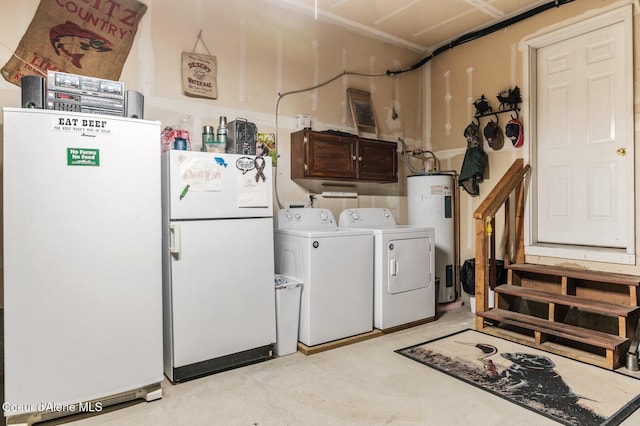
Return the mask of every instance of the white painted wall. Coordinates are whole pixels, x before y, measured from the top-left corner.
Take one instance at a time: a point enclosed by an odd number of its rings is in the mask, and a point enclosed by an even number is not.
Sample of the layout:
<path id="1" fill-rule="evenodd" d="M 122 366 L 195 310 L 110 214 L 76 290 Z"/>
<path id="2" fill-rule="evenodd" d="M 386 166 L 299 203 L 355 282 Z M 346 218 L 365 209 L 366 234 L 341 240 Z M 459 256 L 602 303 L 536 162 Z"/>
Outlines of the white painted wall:
<path id="1" fill-rule="evenodd" d="M 199 148 L 202 125 L 217 125 L 221 114 L 231 120 L 241 117 L 255 123 L 261 132 L 276 133 L 281 157 L 278 169 L 278 193 L 282 202 L 308 200 L 308 193 L 289 179 L 289 136 L 295 125 L 295 116 L 299 113 L 310 113 L 314 130 L 335 129 L 355 133 L 345 89 L 352 87 L 371 92 L 381 139 L 397 141 L 399 135 L 416 144 L 421 144 L 423 132 L 423 87 L 422 70 L 393 77 L 385 76 L 386 71 L 410 66 L 422 57 L 417 53 L 370 39 L 288 9 L 279 2 L 260 0 L 217 1 L 201 0 L 142 0 L 149 8 L 141 21 L 135 41 L 120 78 L 126 89 L 138 90 L 145 95 L 145 118 L 160 121 L 165 125 L 174 125 L 184 119 L 195 149 Z M 181 82 L 181 52 L 192 50 L 200 29 L 205 45 L 218 62 L 218 96 L 217 100 L 189 97 L 183 94 Z M 0 62 L 6 63 L 29 24 L 39 2 L 35 0 L 5 0 L 0 18 Z M 362 197 L 357 201 L 361 205 L 374 204 L 391 208 L 404 220 L 406 214 L 398 197 Z M 280 94 L 312 87 L 339 75 L 344 71 L 383 75 L 379 77 L 343 76 L 321 88 L 283 97 L 279 105 L 276 129 L 276 103 Z M 1 79 L 0 84 L 0 101 L 7 106 L 19 106 L 21 89 Z M 332 209 L 336 215 L 348 204 L 352 207 L 353 201 L 317 199 L 320 205 Z M 74 2 L 80 5 L 87 3 L 80 0 L 51 0 L 52 4 Z M 393 107 L 400 113 L 396 120 L 391 119 Z M 195 49 L 204 54 L 202 44 Z"/>

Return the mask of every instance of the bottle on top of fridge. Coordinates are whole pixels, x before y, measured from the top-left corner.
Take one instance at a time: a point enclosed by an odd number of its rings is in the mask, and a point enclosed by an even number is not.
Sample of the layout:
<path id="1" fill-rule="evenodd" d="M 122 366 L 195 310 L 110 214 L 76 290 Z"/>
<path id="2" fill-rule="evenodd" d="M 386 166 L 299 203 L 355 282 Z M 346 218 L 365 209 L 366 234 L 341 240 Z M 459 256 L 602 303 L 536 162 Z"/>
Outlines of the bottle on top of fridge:
<path id="1" fill-rule="evenodd" d="M 226 143 L 219 141 L 215 139 L 214 130 L 214 126 L 203 126 L 202 143 L 202 151 L 206 152 L 219 153 L 225 153 Z"/>
<path id="2" fill-rule="evenodd" d="M 222 144 L 226 146 L 227 136 L 227 120 L 226 116 L 220 116 L 219 126 L 217 132 L 217 141 Z"/>
<path id="3" fill-rule="evenodd" d="M 203 127 L 202 138 L 202 144 L 201 151 L 205 152 L 209 151 L 207 145 L 215 142 L 214 127 L 212 126 L 206 125 Z"/>

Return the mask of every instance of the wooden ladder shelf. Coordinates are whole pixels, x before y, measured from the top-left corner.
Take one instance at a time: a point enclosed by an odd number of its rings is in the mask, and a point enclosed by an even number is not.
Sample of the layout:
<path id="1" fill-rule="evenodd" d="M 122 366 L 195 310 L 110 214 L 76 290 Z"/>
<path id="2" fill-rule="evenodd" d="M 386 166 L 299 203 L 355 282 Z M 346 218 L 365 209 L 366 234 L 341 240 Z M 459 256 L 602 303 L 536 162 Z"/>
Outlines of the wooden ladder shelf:
<path id="1" fill-rule="evenodd" d="M 609 369 L 615 369 L 622 365 L 640 315 L 638 299 L 639 276 L 584 270 L 555 266 L 548 266 L 521 263 L 508 266 L 508 284 L 495 287 L 495 308 L 476 313 L 484 319 L 480 331 Z"/>

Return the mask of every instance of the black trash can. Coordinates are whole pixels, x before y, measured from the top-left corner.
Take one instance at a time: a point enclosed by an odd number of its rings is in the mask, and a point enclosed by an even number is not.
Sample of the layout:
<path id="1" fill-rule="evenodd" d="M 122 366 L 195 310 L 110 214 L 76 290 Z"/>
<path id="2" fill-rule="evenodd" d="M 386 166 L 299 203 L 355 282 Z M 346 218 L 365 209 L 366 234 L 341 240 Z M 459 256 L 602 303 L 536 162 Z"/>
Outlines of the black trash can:
<path id="1" fill-rule="evenodd" d="M 460 271 L 460 279 L 463 290 L 470 295 L 475 296 L 475 258 L 464 260 L 464 262 Z M 502 260 L 496 260 L 496 285 L 505 284 L 507 283 L 507 273 Z"/>
<path id="2" fill-rule="evenodd" d="M 464 262 L 460 271 L 460 280 L 463 291 L 470 295 L 470 303 L 471 311 L 475 314 L 475 258 L 464 260 Z M 505 284 L 507 283 L 507 273 L 502 260 L 496 260 L 496 285 Z M 493 307 L 493 303 L 492 290 L 489 299 L 489 307 Z"/>

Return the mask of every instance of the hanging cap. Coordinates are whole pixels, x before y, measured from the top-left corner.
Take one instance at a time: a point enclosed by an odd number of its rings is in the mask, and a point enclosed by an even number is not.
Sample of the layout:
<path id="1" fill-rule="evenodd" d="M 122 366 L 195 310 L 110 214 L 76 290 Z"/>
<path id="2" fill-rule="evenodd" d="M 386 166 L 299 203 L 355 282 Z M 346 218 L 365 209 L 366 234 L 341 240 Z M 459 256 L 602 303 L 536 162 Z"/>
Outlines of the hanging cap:
<path id="1" fill-rule="evenodd" d="M 500 150 L 503 146 L 504 141 L 503 138 L 502 130 L 495 121 L 489 121 L 485 127 L 483 132 L 486 139 L 490 147 L 495 150 Z"/>
<path id="2" fill-rule="evenodd" d="M 517 119 L 512 119 L 505 125 L 505 132 L 506 136 L 510 139 L 514 147 L 521 147 L 523 144 L 523 135 L 522 126 L 521 122 Z"/>

